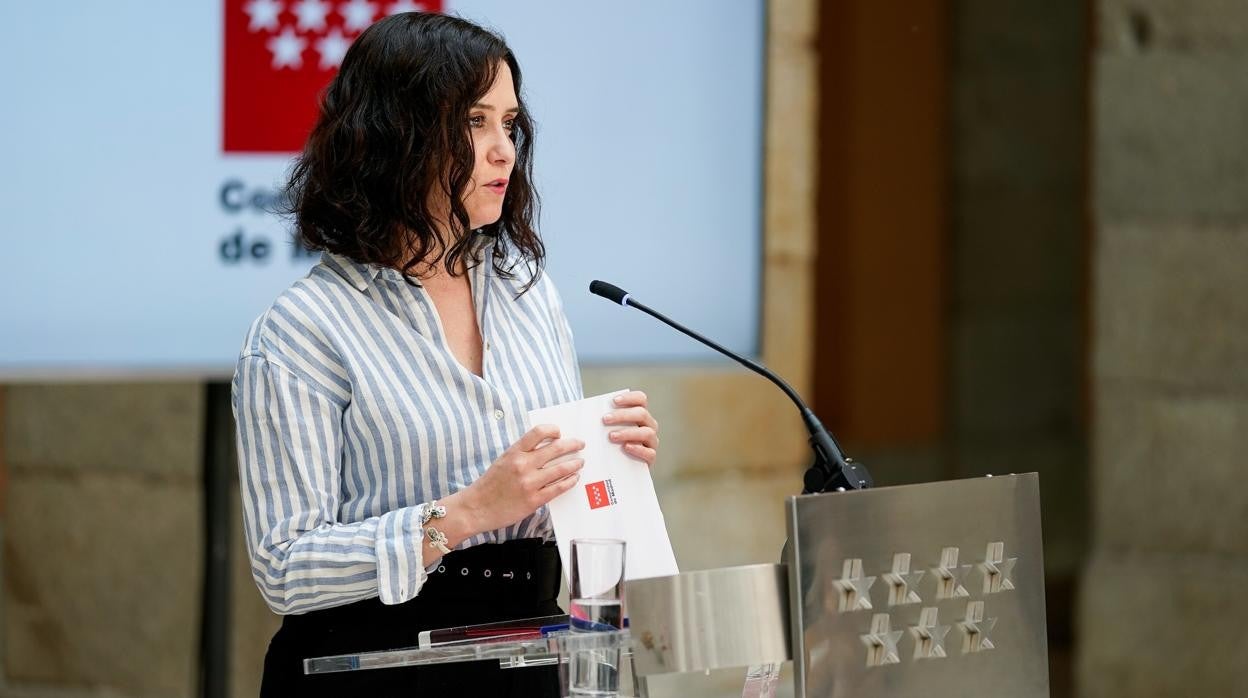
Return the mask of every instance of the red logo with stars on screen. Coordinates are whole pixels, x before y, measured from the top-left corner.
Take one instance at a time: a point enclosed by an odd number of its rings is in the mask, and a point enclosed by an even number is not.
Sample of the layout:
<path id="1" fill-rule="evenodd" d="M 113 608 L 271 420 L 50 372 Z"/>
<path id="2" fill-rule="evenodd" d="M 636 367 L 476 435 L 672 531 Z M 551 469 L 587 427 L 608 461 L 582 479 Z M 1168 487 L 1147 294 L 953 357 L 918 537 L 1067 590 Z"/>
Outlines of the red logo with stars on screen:
<path id="1" fill-rule="evenodd" d="M 293 153 L 301 150 L 318 114 L 320 93 L 335 74 L 352 41 L 372 23 L 388 15 L 409 11 L 442 11 L 442 0 L 376 2 L 368 0 L 333 1 L 325 0 L 225 0 L 224 33 L 223 146 L 224 152 L 269 153 Z"/>
<path id="2" fill-rule="evenodd" d="M 588 502 L 591 509 L 596 509 L 615 504 L 617 500 L 612 481 L 609 479 L 588 484 L 585 486 Z"/>

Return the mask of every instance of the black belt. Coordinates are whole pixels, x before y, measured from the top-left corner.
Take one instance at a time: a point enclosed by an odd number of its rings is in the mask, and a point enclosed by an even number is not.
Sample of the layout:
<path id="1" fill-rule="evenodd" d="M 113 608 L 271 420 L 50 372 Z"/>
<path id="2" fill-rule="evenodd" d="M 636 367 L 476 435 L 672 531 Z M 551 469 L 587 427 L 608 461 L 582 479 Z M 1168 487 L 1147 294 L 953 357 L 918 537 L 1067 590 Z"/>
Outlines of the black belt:
<path id="1" fill-rule="evenodd" d="M 427 598 L 478 599 L 485 595 L 500 600 L 517 599 L 544 601 L 558 597 L 562 576 L 561 562 L 555 543 L 532 539 L 522 539 L 499 544 L 485 544 L 454 551 L 444 556 L 435 569 L 431 571 L 418 596 Z"/>

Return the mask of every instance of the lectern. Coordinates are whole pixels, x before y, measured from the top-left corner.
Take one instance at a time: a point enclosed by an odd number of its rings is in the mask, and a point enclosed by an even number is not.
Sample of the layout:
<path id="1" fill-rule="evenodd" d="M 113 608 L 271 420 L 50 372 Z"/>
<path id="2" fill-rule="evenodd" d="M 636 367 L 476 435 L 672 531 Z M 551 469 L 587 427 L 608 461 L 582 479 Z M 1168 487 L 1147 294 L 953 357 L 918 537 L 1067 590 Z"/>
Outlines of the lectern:
<path id="1" fill-rule="evenodd" d="M 646 696 L 648 676 L 731 667 L 751 667 L 752 695 L 767 695 L 769 668 L 793 660 L 793 694 L 799 697 L 921 696 L 935 698 L 975 695 L 1048 696 L 1048 680 L 1038 476 L 1033 473 L 790 497 L 786 506 L 788 537 L 783 564 L 724 568 L 628 582 L 625 592 L 630 627 L 623 631 L 484 641 L 306 659 L 305 671 L 310 674 L 496 658 L 506 668 L 565 661 L 571 653 L 596 648 L 621 648 L 631 659 L 635 680 L 630 692 Z"/>

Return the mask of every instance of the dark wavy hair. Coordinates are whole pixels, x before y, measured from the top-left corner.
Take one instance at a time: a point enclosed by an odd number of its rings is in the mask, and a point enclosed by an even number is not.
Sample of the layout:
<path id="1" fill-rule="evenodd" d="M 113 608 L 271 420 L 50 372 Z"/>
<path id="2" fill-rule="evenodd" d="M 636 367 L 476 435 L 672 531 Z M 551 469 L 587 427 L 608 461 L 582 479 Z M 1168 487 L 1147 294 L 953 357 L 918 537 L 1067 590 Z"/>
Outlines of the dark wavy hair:
<path id="1" fill-rule="evenodd" d="M 294 216 L 297 242 L 307 248 L 342 254 L 357 261 L 396 268 L 411 276 L 418 265 L 441 263 L 454 276 L 461 262 L 468 268 L 482 261 L 461 195 L 471 180 L 475 159 L 468 119 L 470 108 L 490 90 L 502 61 L 510 67 L 518 99 L 522 77 L 516 58 L 501 37 L 464 19 L 439 14 L 410 12 L 389 16 L 368 27 L 353 43 L 323 97 L 319 117 L 293 169 L 285 192 L 286 212 Z M 544 262 L 545 250 L 535 228 L 539 200 L 532 183 L 533 124 L 521 99 L 512 132 L 516 157 L 499 220 L 479 230 L 496 238 L 493 266 L 502 276 L 512 277 L 511 247 L 532 264 L 533 274 L 524 290 L 537 280 Z M 449 197 L 451 219 L 438 221 L 428 207 L 428 193 L 439 190 Z M 449 239 L 441 239 L 438 222 L 450 230 Z"/>

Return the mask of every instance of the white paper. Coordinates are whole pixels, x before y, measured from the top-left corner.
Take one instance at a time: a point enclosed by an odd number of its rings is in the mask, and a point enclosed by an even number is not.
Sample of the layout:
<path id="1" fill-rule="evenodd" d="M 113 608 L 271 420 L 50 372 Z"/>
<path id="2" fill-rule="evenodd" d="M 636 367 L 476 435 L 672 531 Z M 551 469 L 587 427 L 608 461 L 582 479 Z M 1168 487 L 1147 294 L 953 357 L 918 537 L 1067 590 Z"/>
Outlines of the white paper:
<path id="1" fill-rule="evenodd" d="M 648 467 L 645 463 L 625 454 L 620 445 L 610 442 L 607 434 L 624 426 L 603 424 L 602 417 L 617 408 L 612 401 L 614 397 L 628 391 L 622 390 L 569 403 L 530 411 L 528 425 L 552 424 L 558 427 L 562 438 L 577 438 L 587 445 L 579 454 L 585 461 L 579 480 L 573 488 L 551 501 L 548 506 L 565 574 L 570 570 L 570 541 L 576 538 L 612 538 L 625 540 L 625 580 L 678 574 L 678 568 Z"/>

